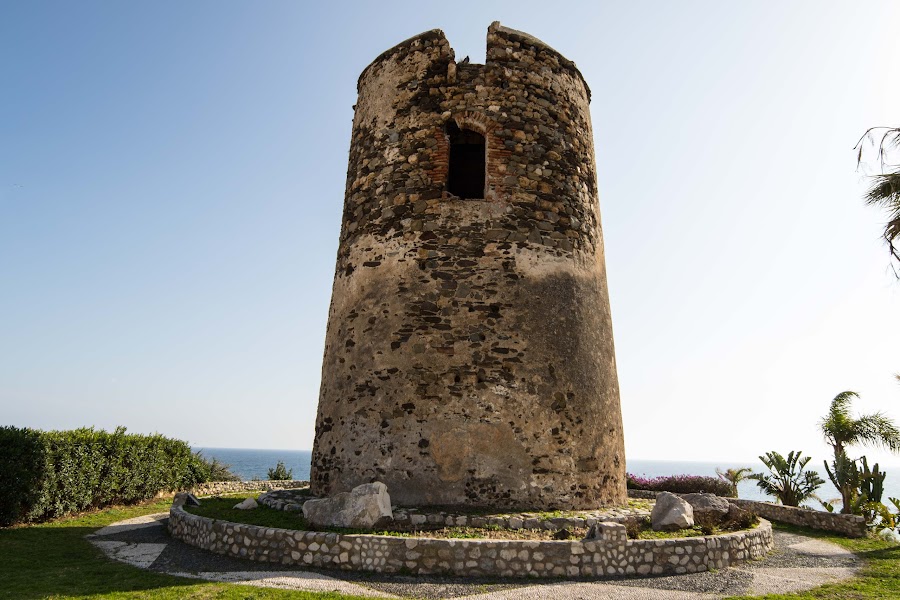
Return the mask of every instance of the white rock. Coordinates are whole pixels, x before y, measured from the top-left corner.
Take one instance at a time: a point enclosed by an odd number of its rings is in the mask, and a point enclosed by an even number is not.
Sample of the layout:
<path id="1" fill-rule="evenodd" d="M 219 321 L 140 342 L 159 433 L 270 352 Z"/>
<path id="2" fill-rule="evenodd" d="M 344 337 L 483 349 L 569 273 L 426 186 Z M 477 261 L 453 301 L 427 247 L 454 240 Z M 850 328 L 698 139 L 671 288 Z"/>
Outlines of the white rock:
<path id="1" fill-rule="evenodd" d="M 383 519 L 393 519 L 389 495 L 385 484 L 378 482 L 358 486 L 349 492 L 343 492 L 331 497 L 309 500 L 304 503 L 302 508 L 304 517 L 314 527 L 370 528 Z"/>
<path id="2" fill-rule="evenodd" d="M 254 509 L 258 507 L 257 501 L 253 498 L 247 498 L 233 507 L 234 509 L 245 510 Z"/>
<path id="3" fill-rule="evenodd" d="M 693 510 L 690 504 L 678 496 L 668 492 L 661 492 L 657 497 L 655 505 L 651 513 L 651 522 L 653 531 L 668 531 L 692 527 L 694 523 Z"/>

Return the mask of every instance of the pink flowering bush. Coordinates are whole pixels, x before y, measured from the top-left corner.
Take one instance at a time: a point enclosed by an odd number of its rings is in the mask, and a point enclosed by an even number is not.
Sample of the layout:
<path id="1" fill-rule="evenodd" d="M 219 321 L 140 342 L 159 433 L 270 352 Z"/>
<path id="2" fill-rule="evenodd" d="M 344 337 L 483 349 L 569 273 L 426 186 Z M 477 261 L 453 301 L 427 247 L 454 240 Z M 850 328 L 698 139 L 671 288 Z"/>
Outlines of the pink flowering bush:
<path id="1" fill-rule="evenodd" d="M 664 476 L 650 478 L 642 477 L 629 473 L 626 474 L 627 488 L 636 490 L 665 491 L 676 493 L 709 493 L 727 497 L 732 494 L 731 484 L 715 477 L 705 476 L 684 475 Z"/>

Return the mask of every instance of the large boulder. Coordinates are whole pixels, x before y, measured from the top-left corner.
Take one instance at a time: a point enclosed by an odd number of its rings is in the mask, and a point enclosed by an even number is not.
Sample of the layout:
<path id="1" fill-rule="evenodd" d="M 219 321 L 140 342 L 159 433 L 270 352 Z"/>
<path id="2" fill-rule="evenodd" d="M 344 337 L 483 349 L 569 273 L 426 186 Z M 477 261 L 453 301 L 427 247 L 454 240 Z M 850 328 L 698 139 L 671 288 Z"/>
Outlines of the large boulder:
<path id="1" fill-rule="evenodd" d="M 727 500 L 714 494 L 702 493 L 682 494 L 681 498 L 689 503 L 692 507 L 695 519 L 707 520 L 711 520 L 715 522 L 721 522 L 728 515 L 730 504 Z"/>
<path id="2" fill-rule="evenodd" d="M 380 521 L 393 519 L 390 500 L 386 485 L 380 482 L 359 485 L 349 492 L 343 492 L 327 498 L 307 500 L 302 507 L 303 515 L 309 524 L 315 527 L 370 528 Z"/>
<path id="3" fill-rule="evenodd" d="M 694 527 L 694 516 L 692 507 L 689 503 L 673 493 L 667 492 L 660 492 L 657 497 L 655 505 L 651 513 L 651 526 L 654 531 L 672 531 L 680 529 Z"/>

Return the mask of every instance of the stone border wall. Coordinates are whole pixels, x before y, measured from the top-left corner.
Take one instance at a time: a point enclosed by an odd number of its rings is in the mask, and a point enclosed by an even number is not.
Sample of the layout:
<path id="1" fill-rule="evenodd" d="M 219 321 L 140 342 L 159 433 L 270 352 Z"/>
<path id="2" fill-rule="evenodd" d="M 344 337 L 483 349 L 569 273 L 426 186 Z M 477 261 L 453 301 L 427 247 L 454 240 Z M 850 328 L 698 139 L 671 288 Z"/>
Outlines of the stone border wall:
<path id="1" fill-rule="evenodd" d="M 826 531 L 838 533 L 850 537 L 858 538 L 866 535 L 867 530 L 864 517 L 837 513 L 832 513 L 806 508 L 785 506 L 778 504 L 735 498 L 726 498 L 729 502 L 754 513 L 761 517 L 774 521 Z M 643 499 L 655 499 L 658 492 L 642 490 L 634 490 L 628 489 L 628 497 Z"/>
<path id="2" fill-rule="evenodd" d="M 309 481 L 295 480 L 253 480 L 249 481 L 232 481 L 210 482 L 198 485 L 187 490 L 185 490 L 198 496 L 207 496 L 246 491 L 270 491 L 276 489 L 289 489 L 305 487 L 309 486 Z"/>
<path id="3" fill-rule="evenodd" d="M 640 490 L 628 489 L 627 492 L 628 497 L 632 498 L 650 500 L 654 500 L 655 502 L 658 492 L 645 490 Z"/>
<path id="4" fill-rule="evenodd" d="M 210 519 L 188 513 L 181 507 L 171 507 L 168 527 L 172 536 L 191 545 L 220 554 L 259 561 L 302 566 L 387 573 L 436 574 L 460 576 L 543 577 L 606 577 L 628 575 L 671 575 L 725 568 L 739 562 L 764 556 L 774 546 L 771 525 L 763 519 L 756 529 L 714 536 L 652 540 L 628 540 L 623 525 L 605 524 L 600 527 L 602 539 L 595 541 L 543 541 L 410 538 L 388 536 L 299 531 L 255 526 Z"/>
<path id="5" fill-rule="evenodd" d="M 764 518 L 779 522 L 832 532 L 855 538 L 864 537 L 867 532 L 865 520 L 862 516 L 828 512 L 811 509 L 786 506 L 772 503 L 733 498 L 728 498 L 730 502 L 740 507 L 751 511 Z"/>

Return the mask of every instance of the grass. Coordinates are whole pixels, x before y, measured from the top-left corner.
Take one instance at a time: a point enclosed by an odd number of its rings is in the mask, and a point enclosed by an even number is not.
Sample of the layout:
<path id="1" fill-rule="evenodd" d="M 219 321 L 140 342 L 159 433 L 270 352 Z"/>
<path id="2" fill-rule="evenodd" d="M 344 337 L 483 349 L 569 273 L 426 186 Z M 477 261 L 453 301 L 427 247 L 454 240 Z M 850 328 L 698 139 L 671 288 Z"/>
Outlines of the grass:
<path id="1" fill-rule="evenodd" d="M 774 529 L 822 539 L 839 545 L 853 552 L 866 561 L 864 566 L 857 576 L 842 583 L 828 584 L 803 592 L 788 594 L 774 594 L 755 597 L 767 600 L 859 600 L 900 598 L 900 543 L 873 538 L 851 539 L 799 527 L 773 523 Z"/>
<path id="2" fill-rule="evenodd" d="M 169 576 L 144 570 L 108 559 L 83 537 L 99 528 L 122 519 L 167 511 L 171 501 L 167 499 L 135 506 L 117 507 L 62 519 L 39 525 L 11 527 L 0 530 L 0 599 L 13 600 L 87 598 L 119 600 L 124 599 L 159 600 L 191 599 L 196 600 L 235 600 L 256 599 L 329 600 L 349 597 L 334 593 L 318 593 L 259 588 L 242 585 L 217 583 L 199 583 L 195 580 Z"/>
<path id="3" fill-rule="evenodd" d="M 201 506 L 184 506 L 185 510 L 189 513 L 208 518 L 252 525 L 267 527 L 300 530 L 305 530 L 307 525 L 301 513 L 279 510 L 262 505 L 255 509 L 242 511 L 232 507 L 243 498 L 258 496 L 258 494 L 242 494 L 200 499 Z"/>
<path id="4" fill-rule="evenodd" d="M 654 531 L 651 529 L 642 529 L 637 539 L 660 539 L 679 538 L 698 537 L 706 535 L 699 527 L 692 527 L 694 528 L 681 529 L 673 531 Z M 729 532 L 717 532 L 720 533 L 731 533 Z"/>
<path id="5" fill-rule="evenodd" d="M 240 510 L 232 508 L 238 501 L 249 494 L 233 494 L 227 496 L 208 498 L 202 498 L 200 506 L 185 506 L 187 512 L 208 518 L 257 526 L 299 530 L 317 530 L 310 527 L 300 513 L 277 510 L 262 505 L 252 510 Z M 337 528 L 326 528 L 320 530 L 348 534 L 367 534 L 397 537 L 416 537 L 468 539 L 553 540 L 555 532 L 550 530 L 517 529 L 517 530 L 505 529 L 495 526 L 476 527 L 452 526 L 446 527 L 422 528 L 404 531 Z M 707 535 L 698 527 L 667 532 L 657 532 L 650 530 L 648 521 L 647 527 L 641 529 L 639 539 L 662 539 L 692 537 Z M 541 521 L 571 515 L 559 511 L 541 512 Z M 572 532 L 572 539 L 582 539 L 587 533 L 587 528 L 575 528 Z"/>

